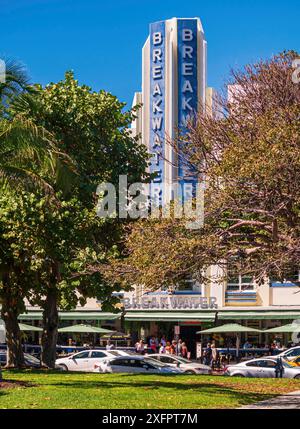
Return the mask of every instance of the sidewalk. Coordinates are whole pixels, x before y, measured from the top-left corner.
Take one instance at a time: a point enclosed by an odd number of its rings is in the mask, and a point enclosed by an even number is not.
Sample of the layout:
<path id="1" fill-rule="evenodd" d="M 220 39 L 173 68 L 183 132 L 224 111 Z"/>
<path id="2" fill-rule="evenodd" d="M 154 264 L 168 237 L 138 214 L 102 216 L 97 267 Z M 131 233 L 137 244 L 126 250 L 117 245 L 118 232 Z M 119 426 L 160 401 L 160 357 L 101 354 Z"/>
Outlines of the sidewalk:
<path id="1" fill-rule="evenodd" d="M 295 391 L 297 392 L 293 392 L 263 401 L 254 404 L 241 407 L 241 409 L 300 409 L 300 391 Z"/>

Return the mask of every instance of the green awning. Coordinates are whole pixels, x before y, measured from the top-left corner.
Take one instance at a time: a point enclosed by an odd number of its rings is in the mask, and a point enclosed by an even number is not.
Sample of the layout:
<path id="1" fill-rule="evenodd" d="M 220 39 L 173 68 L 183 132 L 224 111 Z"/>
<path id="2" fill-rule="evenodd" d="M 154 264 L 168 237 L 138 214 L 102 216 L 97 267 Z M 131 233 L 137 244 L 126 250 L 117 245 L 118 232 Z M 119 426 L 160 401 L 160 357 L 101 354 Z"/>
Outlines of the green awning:
<path id="1" fill-rule="evenodd" d="M 21 331 L 27 331 L 42 332 L 43 330 L 43 329 L 38 327 L 25 324 L 21 323 L 19 323 L 19 327 Z"/>
<path id="2" fill-rule="evenodd" d="M 267 310 L 245 311 L 242 310 L 238 311 L 219 311 L 218 316 L 219 320 L 278 320 L 276 319 L 283 320 L 287 320 L 300 319 L 300 310 L 296 311 L 290 310 L 291 311 L 284 310 L 280 310 L 273 311 Z"/>
<path id="3" fill-rule="evenodd" d="M 125 321 L 143 321 L 174 322 L 195 321 L 204 322 L 210 322 L 215 320 L 215 313 L 195 312 L 184 312 L 168 311 L 154 312 L 149 311 L 145 312 L 127 312 L 125 315 Z"/>
<path id="4" fill-rule="evenodd" d="M 262 332 L 269 333 L 288 333 L 299 332 L 300 330 L 300 324 L 292 323 L 293 324 L 289 324 L 278 327 L 265 330 Z"/>
<path id="5" fill-rule="evenodd" d="M 58 331 L 60 333 L 65 333 L 63 332 L 70 333 L 88 333 L 107 334 L 112 333 L 114 332 L 106 329 L 105 329 L 92 326 L 90 325 L 80 324 L 78 325 L 73 325 L 62 328 L 59 328 Z"/>
<path id="6" fill-rule="evenodd" d="M 260 332 L 262 331 L 256 329 L 244 326 L 237 324 L 224 324 L 226 325 L 219 326 L 201 331 L 197 332 L 197 334 L 204 334 L 223 333 L 232 333 L 251 332 Z"/>
<path id="7" fill-rule="evenodd" d="M 42 328 L 21 323 L 19 323 L 19 327 L 21 331 L 27 331 L 42 332 Z M 0 329 L 1 331 L 5 331 L 5 326 L 4 324 L 0 324 Z"/>
<path id="8" fill-rule="evenodd" d="M 121 317 L 120 313 L 110 313 L 98 311 L 89 312 L 87 311 L 72 311 L 70 312 L 59 312 L 59 319 L 62 320 L 115 320 Z M 30 311 L 27 313 L 22 314 L 19 316 L 19 320 L 42 320 L 42 311 Z"/>

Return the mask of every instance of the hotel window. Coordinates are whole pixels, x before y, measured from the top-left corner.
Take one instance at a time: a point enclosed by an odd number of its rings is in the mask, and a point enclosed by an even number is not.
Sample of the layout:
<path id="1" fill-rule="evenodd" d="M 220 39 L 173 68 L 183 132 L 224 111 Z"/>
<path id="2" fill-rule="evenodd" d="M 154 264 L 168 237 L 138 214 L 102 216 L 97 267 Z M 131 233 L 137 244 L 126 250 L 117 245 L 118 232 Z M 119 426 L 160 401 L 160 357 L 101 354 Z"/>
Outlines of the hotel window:
<path id="1" fill-rule="evenodd" d="M 201 286 L 196 280 L 189 276 L 185 276 L 187 277 L 185 278 L 175 287 L 174 288 L 173 292 L 178 293 L 182 293 L 186 292 L 188 293 L 192 292 L 197 293 L 201 293 Z"/>
<path id="2" fill-rule="evenodd" d="M 271 283 L 279 283 L 277 284 L 284 283 L 299 283 L 300 281 L 300 270 L 298 269 L 296 269 L 286 274 L 284 279 L 282 280 L 275 279 L 271 279 Z"/>
<path id="3" fill-rule="evenodd" d="M 240 275 L 236 275 L 228 278 L 227 287 L 227 291 L 235 291 L 239 292 L 248 291 L 253 291 L 254 289 L 254 282 L 252 277 Z"/>

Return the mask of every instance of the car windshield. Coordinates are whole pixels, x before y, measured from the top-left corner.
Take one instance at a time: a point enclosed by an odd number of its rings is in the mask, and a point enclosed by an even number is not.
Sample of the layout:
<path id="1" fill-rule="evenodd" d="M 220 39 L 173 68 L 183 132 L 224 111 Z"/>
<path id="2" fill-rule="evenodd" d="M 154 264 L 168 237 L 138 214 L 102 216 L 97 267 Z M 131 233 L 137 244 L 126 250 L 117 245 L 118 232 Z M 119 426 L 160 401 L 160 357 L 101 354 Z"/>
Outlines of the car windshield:
<path id="1" fill-rule="evenodd" d="M 144 360 L 145 362 L 150 364 L 156 367 L 165 367 L 169 365 L 166 364 L 158 361 L 153 358 L 146 357 L 145 359 L 144 357 Z"/>
<path id="2" fill-rule="evenodd" d="M 33 356 L 29 354 L 24 354 L 25 359 L 29 362 L 37 364 L 41 363 L 40 362 L 38 359 Z"/>

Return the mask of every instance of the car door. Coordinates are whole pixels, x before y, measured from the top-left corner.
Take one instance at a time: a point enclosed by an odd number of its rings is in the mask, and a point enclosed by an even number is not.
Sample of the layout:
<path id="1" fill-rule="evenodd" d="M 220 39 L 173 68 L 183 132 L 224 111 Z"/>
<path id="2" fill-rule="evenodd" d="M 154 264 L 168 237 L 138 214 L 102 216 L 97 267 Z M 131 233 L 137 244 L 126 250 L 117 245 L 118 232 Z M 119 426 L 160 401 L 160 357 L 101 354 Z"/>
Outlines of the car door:
<path id="1" fill-rule="evenodd" d="M 275 372 L 276 362 L 272 360 L 262 360 L 258 361 L 258 370 L 260 375 L 259 376 L 263 378 L 275 378 Z"/>
<path id="2" fill-rule="evenodd" d="M 84 351 L 76 354 L 69 358 L 67 366 L 68 366 L 69 371 L 88 371 L 89 369 L 89 359 L 90 351 Z"/>
<path id="3" fill-rule="evenodd" d="M 242 366 L 236 366 L 236 367 L 240 373 L 241 373 L 248 377 L 261 377 L 262 372 L 260 369 L 259 361 L 251 361 L 247 363 L 245 363 L 245 368 Z M 246 367 L 246 371 L 245 369 Z"/>
<path id="4" fill-rule="evenodd" d="M 101 362 L 103 359 L 108 357 L 108 354 L 103 351 L 97 350 L 95 351 L 91 351 L 88 361 L 88 364 L 87 371 L 93 371 L 94 369 L 94 365 Z"/>
<path id="5" fill-rule="evenodd" d="M 129 363 L 127 358 L 117 358 L 119 359 L 115 359 L 109 362 L 109 366 L 110 366 L 113 373 L 124 373 L 128 372 Z"/>
<path id="6" fill-rule="evenodd" d="M 143 360 L 131 358 L 121 358 L 111 361 L 110 364 L 113 373 L 144 373 L 148 372 L 147 368 L 150 367 Z"/>

